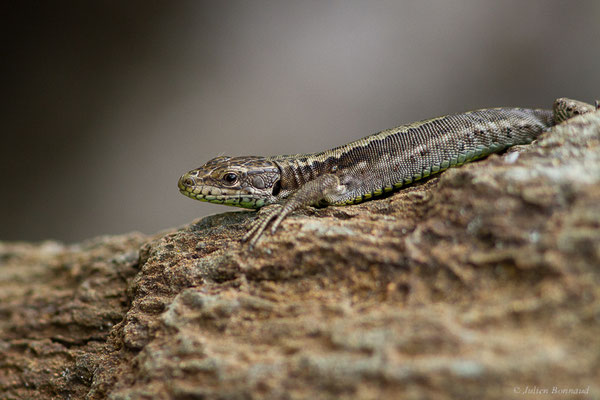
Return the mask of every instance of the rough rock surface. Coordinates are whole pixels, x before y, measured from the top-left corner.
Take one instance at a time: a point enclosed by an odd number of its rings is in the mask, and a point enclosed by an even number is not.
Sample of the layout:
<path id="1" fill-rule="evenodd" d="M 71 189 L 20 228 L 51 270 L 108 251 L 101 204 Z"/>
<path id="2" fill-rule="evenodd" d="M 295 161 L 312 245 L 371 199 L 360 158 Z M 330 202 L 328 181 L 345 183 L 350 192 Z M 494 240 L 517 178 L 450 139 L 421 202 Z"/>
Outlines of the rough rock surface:
<path id="1" fill-rule="evenodd" d="M 238 243 L 254 214 L 250 212 L 232 212 L 207 217 L 182 228 L 148 237 L 138 234 L 100 238 L 79 245 L 0 243 L 0 398 L 177 399 L 286 399 L 481 398 L 504 399 L 543 398 L 600 398 L 600 116 L 599 112 L 571 120 L 529 145 L 453 170 L 389 197 L 355 206 L 307 210 L 288 218 L 274 236 L 265 236 L 253 252 Z M 585 392 L 552 394 L 553 389 Z"/>

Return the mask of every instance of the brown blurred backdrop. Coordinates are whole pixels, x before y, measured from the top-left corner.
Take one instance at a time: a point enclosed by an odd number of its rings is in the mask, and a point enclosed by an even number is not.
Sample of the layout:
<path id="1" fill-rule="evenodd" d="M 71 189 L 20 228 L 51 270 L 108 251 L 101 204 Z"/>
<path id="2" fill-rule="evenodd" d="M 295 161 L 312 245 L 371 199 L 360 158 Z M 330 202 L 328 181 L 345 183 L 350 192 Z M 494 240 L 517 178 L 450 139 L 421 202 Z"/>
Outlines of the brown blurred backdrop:
<path id="1" fill-rule="evenodd" d="M 0 240 L 37 240 L 47 238 L 75 241 L 97 235 L 139 230 L 149 233 L 189 222 L 199 216 L 234 209 L 193 201 L 180 195 L 176 186 L 179 175 L 217 155 L 269 154 L 307 152 L 323 150 L 396 125 L 447 113 L 492 106 L 549 107 L 554 97 L 567 96 L 589 101 L 600 96 L 600 1 L 527 0 L 337 1 L 176 1 L 17 2 L 2 5 L 3 35 L 2 79 L 3 89 L 0 189 Z"/>

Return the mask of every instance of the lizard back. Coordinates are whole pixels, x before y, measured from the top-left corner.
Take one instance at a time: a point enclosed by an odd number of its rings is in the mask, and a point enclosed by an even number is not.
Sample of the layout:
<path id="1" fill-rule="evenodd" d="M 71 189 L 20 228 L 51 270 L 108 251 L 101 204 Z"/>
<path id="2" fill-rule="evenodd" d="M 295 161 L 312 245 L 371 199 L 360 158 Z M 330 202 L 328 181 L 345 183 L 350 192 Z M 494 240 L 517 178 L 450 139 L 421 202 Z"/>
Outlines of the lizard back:
<path id="1" fill-rule="evenodd" d="M 495 108 L 478 110 L 435 118 L 401 126 L 373 134 L 342 146 L 318 153 L 268 157 L 281 167 L 281 187 L 287 190 L 294 190 L 324 174 L 336 174 L 340 179 L 340 184 L 347 186 L 346 194 L 335 204 L 340 205 L 357 203 L 393 190 L 440 172 L 450 167 L 457 166 L 505 149 L 513 145 L 530 143 L 543 131 L 554 125 L 553 111 L 548 110 L 513 108 Z"/>

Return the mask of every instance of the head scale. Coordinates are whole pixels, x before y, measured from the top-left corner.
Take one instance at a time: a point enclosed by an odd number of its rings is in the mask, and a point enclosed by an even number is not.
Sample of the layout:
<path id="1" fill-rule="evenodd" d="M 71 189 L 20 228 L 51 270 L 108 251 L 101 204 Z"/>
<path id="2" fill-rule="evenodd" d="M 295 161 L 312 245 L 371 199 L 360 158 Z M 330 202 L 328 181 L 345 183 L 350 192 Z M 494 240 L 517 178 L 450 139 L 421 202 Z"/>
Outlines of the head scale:
<path id="1" fill-rule="evenodd" d="M 215 203 L 254 209 L 260 208 L 265 205 L 275 202 L 280 189 L 280 169 L 275 163 L 263 157 L 253 156 L 234 157 L 220 156 L 209 161 L 199 168 L 190 171 L 180 177 L 178 185 L 181 193 L 193 199 Z"/>
<path id="2" fill-rule="evenodd" d="M 555 100 L 553 107 L 555 121 L 557 124 L 578 115 L 587 113 L 592 112 L 598 109 L 598 107 L 579 101 L 566 98 L 560 98 Z"/>

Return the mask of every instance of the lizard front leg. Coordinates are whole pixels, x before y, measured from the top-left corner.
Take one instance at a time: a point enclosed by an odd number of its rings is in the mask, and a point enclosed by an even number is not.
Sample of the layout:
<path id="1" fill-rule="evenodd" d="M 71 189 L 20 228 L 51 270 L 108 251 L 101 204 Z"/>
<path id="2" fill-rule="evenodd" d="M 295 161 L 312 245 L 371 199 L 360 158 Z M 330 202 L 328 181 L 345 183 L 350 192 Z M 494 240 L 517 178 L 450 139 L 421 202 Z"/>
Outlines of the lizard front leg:
<path id="1" fill-rule="evenodd" d="M 280 202 L 264 208 L 265 209 L 251 225 L 249 231 L 243 236 L 243 241 L 249 241 L 249 247 L 252 248 L 258 241 L 267 226 L 271 223 L 271 233 L 273 234 L 286 216 L 296 209 L 313 205 L 323 204 L 324 205 L 334 203 L 338 197 L 344 193 L 346 189 L 340 182 L 339 178 L 335 175 L 331 174 L 324 174 L 309 182 L 308 182 L 288 197 Z"/>

